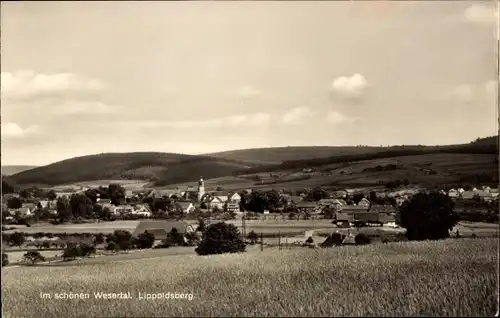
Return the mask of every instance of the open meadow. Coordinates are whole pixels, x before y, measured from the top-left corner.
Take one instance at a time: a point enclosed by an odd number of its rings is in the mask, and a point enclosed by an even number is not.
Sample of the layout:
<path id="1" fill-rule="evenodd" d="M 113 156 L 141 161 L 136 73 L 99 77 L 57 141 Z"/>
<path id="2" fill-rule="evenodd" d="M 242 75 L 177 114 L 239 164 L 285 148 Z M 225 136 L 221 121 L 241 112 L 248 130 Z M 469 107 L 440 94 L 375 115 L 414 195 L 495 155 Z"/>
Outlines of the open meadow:
<path id="1" fill-rule="evenodd" d="M 248 253 L 205 256 L 186 255 L 126 260 L 113 260 L 87 265 L 17 267 L 2 269 L 4 294 L 4 317 L 75 317 L 118 316 L 124 317 L 165 316 L 351 316 L 369 315 L 488 316 L 495 314 L 497 306 L 498 239 L 473 239 L 451 239 L 443 241 L 405 242 L 359 246 L 347 246 L 328 249 L 300 249 L 288 250 L 266 249 L 261 253 L 257 248 Z M 146 293 L 192 293 L 193 299 L 139 299 Z M 118 293 L 130 293 L 132 299 L 96 299 L 93 292 Z M 55 299 L 59 293 L 82 293 L 90 295 L 88 299 Z M 41 297 L 41 293 L 50 295 Z"/>

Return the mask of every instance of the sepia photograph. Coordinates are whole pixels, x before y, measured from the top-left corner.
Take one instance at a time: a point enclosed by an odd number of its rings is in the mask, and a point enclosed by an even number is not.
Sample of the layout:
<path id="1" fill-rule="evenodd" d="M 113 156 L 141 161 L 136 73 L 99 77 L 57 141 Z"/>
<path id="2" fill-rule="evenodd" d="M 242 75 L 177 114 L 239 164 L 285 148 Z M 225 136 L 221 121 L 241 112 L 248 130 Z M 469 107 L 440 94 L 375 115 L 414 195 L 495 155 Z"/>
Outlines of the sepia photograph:
<path id="1" fill-rule="evenodd" d="M 2 1 L 0 8 L 1 108 L 2 318 L 139 317 L 416 317 L 491 317 L 499 315 L 499 1 L 218 1 Z"/>

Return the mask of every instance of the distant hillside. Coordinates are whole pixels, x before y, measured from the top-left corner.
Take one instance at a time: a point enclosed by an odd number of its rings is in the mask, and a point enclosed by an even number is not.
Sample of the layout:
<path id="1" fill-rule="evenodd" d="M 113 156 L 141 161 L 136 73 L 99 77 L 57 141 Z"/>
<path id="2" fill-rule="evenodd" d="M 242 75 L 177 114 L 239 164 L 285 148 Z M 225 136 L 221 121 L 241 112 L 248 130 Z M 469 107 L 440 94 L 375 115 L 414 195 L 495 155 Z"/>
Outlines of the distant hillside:
<path id="1" fill-rule="evenodd" d="M 213 158 L 205 156 L 193 156 L 180 154 L 144 152 L 142 153 L 111 153 L 79 157 L 66 160 L 13 175 L 6 178 L 9 182 L 20 185 L 57 185 L 96 180 L 113 179 L 145 180 L 154 181 L 161 185 L 165 184 L 198 180 L 200 176 L 207 178 L 213 178 L 232 174 L 237 170 L 243 170 L 256 166 L 248 162 L 243 162 Z"/>
<path id="2" fill-rule="evenodd" d="M 305 168 L 311 168 L 328 173 L 323 178 L 320 184 L 338 182 L 339 177 L 333 177 L 329 171 L 345 165 L 350 165 L 371 160 L 377 166 L 385 159 L 405 160 L 414 157 L 420 162 L 432 163 L 432 155 L 465 154 L 470 162 L 465 163 L 455 156 L 445 156 L 449 171 L 442 172 L 454 175 L 448 179 L 451 182 L 457 179 L 468 180 L 476 173 L 482 173 L 482 180 L 498 180 L 498 135 L 477 140 L 467 144 L 444 146 L 405 146 L 383 147 L 290 147 L 238 150 L 207 155 L 185 155 L 181 154 L 144 152 L 140 153 L 111 153 L 79 157 L 58 162 L 50 165 L 21 172 L 5 178 L 8 182 L 18 185 L 45 185 L 50 186 L 76 183 L 85 181 L 108 180 L 145 180 L 153 182 L 155 186 L 163 186 L 195 182 L 201 175 L 206 179 L 226 177 L 238 178 L 239 182 L 251 174 L 299 171 Z M 309 176 L 292 176 L 265 181 L 269 185 L 283 183 L 291 184 L 299 179 L 311 178 Z M 365 175 L 370 174 L 370 182 L 384 179 L 382 175 L 375 177 L 376 169 L 359 172 Z M 388 176 L 396 171 L 381 171 L 381 173 Z M 420 169 L 410 164 L 409 171 Z M 347 181 L 353 179 L 347 174 L 343 174 Z M 254 182 L 244 179 L 246 184 Z M 429 179 L 428 175 L 424 174 L 425 179 Z"/>
<path id="3" fill-rule="evenodd" d="M 280 164 L 272 164 L 264 165 L 236 173 L 254 173 L 286 170 L 293 169 L 299 169 L 324 166 L 325 165 L 379 159 L 409 156 L 444 153 L 453 154 L 490 154 L 494 155 L 498 154 L 498 136 L 491 136 L 493 137 L 481 138 L 467 144 L 440 146 L 423 146 L 419 145 L 409 146 L 395 146 L 383 148 L 376 148 L 380 151 L 376 151 L 371 148 L 368 152 L 363 152 L 319 158 L 297 159 L 284 161 Z M 358 149 L 364 149 L 362 146 Z"/>
<path id="4" fill-rule="evenodd" d="M 314 146 L 308 147 L 304 146 L 302 147 L 286 147 L 264 148 L 245 149 L 206 154 L 208 156 L 219 158 L 234 160 L 250 160 L 254 162 L 258 162 L 264 164 L 279 164 L 285 161 L 294 160 L 300 160 L 316 158 L 322 158 L 334 156 L 355 155 L 379 152 L 387 149 L 383 147 L 345 146 Z"/>
<path id="5" fill-rule="evenodd" d="M 4 166 L 1 166 L 1 171 L 2 175 L 7 176 L 9 176 L 15 174 L 32 169 L 37 168 L 37 166 L 31 166 L 13 165 L 8 165 Z"/>

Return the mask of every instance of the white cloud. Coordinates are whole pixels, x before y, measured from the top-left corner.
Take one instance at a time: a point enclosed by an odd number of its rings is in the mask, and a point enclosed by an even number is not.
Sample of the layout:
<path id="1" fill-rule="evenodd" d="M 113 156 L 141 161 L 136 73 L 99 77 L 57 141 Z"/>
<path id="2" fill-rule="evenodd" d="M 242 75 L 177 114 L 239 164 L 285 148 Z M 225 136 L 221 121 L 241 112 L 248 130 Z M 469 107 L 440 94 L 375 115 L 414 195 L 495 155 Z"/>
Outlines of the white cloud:
<path id="1" fill-rule="evenodd" d="M 252 86 L 247 85 L 240 88 L 239 93 L 240 96 L 245 99 L 249 99 L 259 95 L 261 94 L 261 92 Z"/>
<path id="2" fill-rule="evenodd" d="M 492 24 L 498 21 L 498 9 L 494 7 L 488 7 L 483 5 L 477 4 L 473 4 L 464 11 L 464 18 L 469 22 L 483 24 Z"/>
<path id="3" fill-rule="evenodd" d="M 38 133 L 40 131 L 40 127 L 36 125 L 34 125 L 30 126 L 25 129 L 22 129 L 18 124 L 10 122 L 6 123 L 2 123 L 1 125 L 1 129 L 2 139 L 20 138 L 23 137 L 28 134 Z"/>
<path id="4" fill-rule="evenodd" d="M 198 120 L 172 121 L 152 121 L 130 122 L 122 122 L 116 124 L 125 125 L 129 125 L 133 127 L 142 127 L 147 128 L 164 127 L 188 129 L 218 128 L 233 127 L 255 127 L 267 125 L 270 121 L 271 117 L 268 113 L 254 113 L 252 114 L 242 114 L 223 117 L 215 118 L 210 118 Z"/>
<path id="5" fill-rule="evenodd" d="M 346 97 L 357 97 L 362 94 L 365 89 L 368 85 L 368 83 L 364 76 L 360 74 L 355 74 L 349 77 L 340 77 L 334 80 L 332 84 L 332 88 L 334 91 L 343 95 Z"/>
<path id="6" fill-rule="evenodd" d="M 82 91 L 80 92 L 99 90 L 105 88 L 102 82 L 92 79 L 82 77 L 69 73 L 45 74 L 39 74 L 32 71 L 18 71 L 14 73 L 6 72 L 1 72 L 1 89 L 2 97 L 7 98 L 30 98 L 42 95 L 48 95 Z"/>
<path id="7" fill-rule="evenodd" d="M 298 125 L 304 123 L 306 119 L 312 116 L 313 114 L 309 108 L 305 107 L 297 107 L 292 109 L 291 109 L 284 114 L 282 118 L 282 123 L 289 125 Z"/>
<path id="8" fill-rule="evenodd" d="M 108 114 L 116 112 L 116 109 L 111 107 L 105 103 L 94 101 L 73 101 L 75 102 L 65 103 L 58 106 L 56 112 L 58 114 L 65 115 L 88 114 L 96 114 L 94 115 Z"/>
<path id="9" fill-rule="evenodd" d="M 441 99 L 447 100 L 451 99 L 465 104 L 469 104 L 474 103 L 480 100 L 489 99 L 495 97 L 497 90 L 498 82 L 495 80 L 491 80 L 481 84 L 464 84 L 457 86 L 449 91 L 441 95 Z"/>
<path id="10" fill-rule="evenodd" d="M 326 121 L 331 124 L 345 124 L 343 123 L 351 124 L 358 120 L 358 118 L 350 117 L 336 111 L 330 111 L 326 117 L 325 118 Z"/>

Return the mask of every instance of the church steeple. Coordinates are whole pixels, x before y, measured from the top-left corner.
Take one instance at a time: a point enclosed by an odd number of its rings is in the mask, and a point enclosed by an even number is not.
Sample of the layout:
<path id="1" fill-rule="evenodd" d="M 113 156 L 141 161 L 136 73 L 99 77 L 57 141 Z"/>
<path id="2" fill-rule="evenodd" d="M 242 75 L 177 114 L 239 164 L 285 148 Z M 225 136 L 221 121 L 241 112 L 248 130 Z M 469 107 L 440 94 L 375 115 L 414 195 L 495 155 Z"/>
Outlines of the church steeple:
<path id="1" fill-rule="evenodd" d="M 198 201 L 201 201 L 202 198 L 205 193 L 204 182 L 203 177 L 200 177 L 200 179 L 198 185 Z"/>

